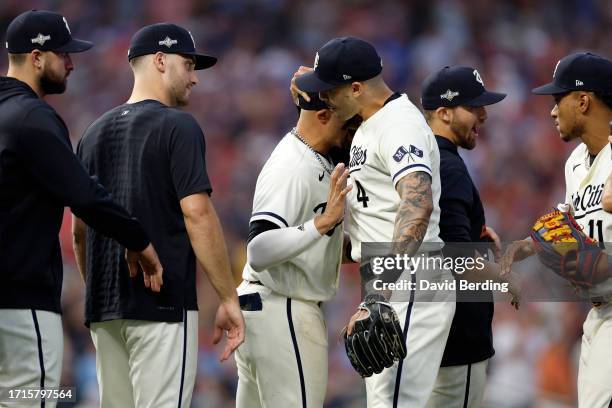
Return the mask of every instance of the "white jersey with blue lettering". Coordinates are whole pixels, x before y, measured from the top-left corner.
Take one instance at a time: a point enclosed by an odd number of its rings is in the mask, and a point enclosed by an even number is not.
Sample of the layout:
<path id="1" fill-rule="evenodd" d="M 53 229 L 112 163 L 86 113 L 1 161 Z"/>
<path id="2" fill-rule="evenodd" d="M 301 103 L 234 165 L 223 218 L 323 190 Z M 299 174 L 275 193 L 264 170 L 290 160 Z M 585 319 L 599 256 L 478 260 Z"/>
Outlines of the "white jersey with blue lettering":
<path id="1" fill-rule="evenodd" d="M 438 147 L 434 136 L 422 114 L 406 95 L 402 95 L 389 101 L 376 113 L 361 124 L 354 137 L 351 148 L 350 171 L 350 182 L 353 186 L 349 196 L 349 231 L 352 247 L 351 257 L 356 261 L 361 261 L 361 244 L 365 242 L 392 242 L 396 215 L 400 202 L 400 197 L 395 187 L 400 179 L 410 173 L 420 171 L 430 175 L 434 207 L 423 242 L 432 243 L 442 242 L 439 236 L 439 220 L 440 214 L 439 201 L 441 185 L 439 172 L 440 158 Z"/>
<path id="2" fill-rule="evenodd" d="M 612 170 L 612 148 L 609 143 L 602 149 L 592 162 L 586 145 L 582 142 L 574 150 L 568 159 L 565 166 L 566 193 L 565 202 L 571 205 L 575 218 L 586 234 L 606 245 L 606 252 L 612 255 L 612 214 L 603 210 L 602 205 L 603 192 L 605 183 Z M 612 295 L 612 277 L 589 290 L 589 295 L 593 298 Z"/>
<path id="3" fill-rule="evenodd" d="M 589 289 L 587 294 L 594 303 L 584 323 L 578 373 L 578 406 L 591 407 L 601 407 L 608 406 L 612 400 L 612 384 L 608 381 L 601 381 L 602 378 L 610 378 L 612 374 L 612 364 L 609 358 L 609 354 L 612 347 L 612 293 L 612 277 Z M 592 161 L 586 145 L 581 142 L 567 160 L 565 168 L 566 190 L 566 204 L 570 204 L 576 220 L 586 234 L 604 244 L 607 253 L 612 255 L 612 215 L 602 209 L 602 200 L 605 183 L 612 171 L 612 147 L 608 142 Z"/>
<path id="4" fill-rule="evenodd" d="M 257 180 L 253 204 L 253 211 L 250 221 L 264 220 L 272 222 L 281 228 L 300 226 L 324 211 L 329 189 L 330 175 L 325 172 L 313 151 L 291 133 L 287 133 L 277 146 L 264 166 Z M 337 289 L 343 239 L 343 227 L 338 226 L 324 236 L 303 252 L 292 259 L 264 270 L 256 271 L 247 262 L 243 271 L 243 279 L 250 281 L 260 281 L 268 288 L 277 293 L 288 297 L 311 301 L 327 301 L 335 295 Z M 323 156 L 319 156 L 329 169 L 334 165 L 326 160 Z"/>
<path id="5" fill-rule="evenodd" d="M 350 177 L 353 187 L 349 195 L 349 211 L 350 219 L 348 227 L 352 246 L 351 257 L 358 262 L 362 260 L 361 243 L 387 243 L 392 241 L 400 198 L 395 186 L 403 177 L 413 172 L 420 171 L 430 175 L 434 207 L 423 242 L 443 244 L 438 235 L 440 214 L 439 201 L 441 186 L 439 170 L 440 157 L 437 143 L 433 134 L 419 110 L 405 95 L 394 94 L 381 109 L 361 124 L 354 137 L 351 148 Z M 435 302 L 414 302 L 405 296 L 409 291 L 395 291 L 391 298 L 392 304 L 398 315 L 407 346 L 407 354 L 402 362 L 366 379 L 367 406 L 371 408 L 404 407 L 425 407 L 433 391 L 455 310 L 454 293 L 450 296 Z M 418 277 L 439 281 L 454 281 L 450 270 L 427 270 L 418 268 L 412 272 Z"/>

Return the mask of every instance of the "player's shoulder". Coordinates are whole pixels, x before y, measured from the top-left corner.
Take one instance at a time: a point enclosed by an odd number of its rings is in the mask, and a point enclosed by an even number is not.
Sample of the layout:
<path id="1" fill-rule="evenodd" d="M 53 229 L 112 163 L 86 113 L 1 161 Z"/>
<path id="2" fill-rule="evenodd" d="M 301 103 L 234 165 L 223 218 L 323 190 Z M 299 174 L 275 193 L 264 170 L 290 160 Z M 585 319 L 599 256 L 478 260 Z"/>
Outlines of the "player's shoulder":
<path id="1" fill-rule="evenodd" d="M 276 167 L 287 168 L 291 168 L 299 166 L 301 160 L 300 160 L 303 155 L 299 148 L 299 140 L 289 131 L 277 144 L 271 153 L 264 166 L 264 168 Z"/>
<path id="2" fill-rule="evenodd" d="M 40 130 L 46 132 L 50 132 L 64 136 L 68 136 L 68 129 L 65 123 L 54 108 L 45 101 L 37 98 L 37 100 L 31 99 L 26 102 L 22 107 L 24 113 L 23 122 L 16 122 L 15 126 L 23 126 L 27 129 L 34 131 Z"/>
<path id="3" fill-rule="evenodd" d="M 573 150 L 568 157 L 565 164 L 566 170 L 572 170 L 578 165 L 584 163 L 585 158 L 588 153 L 587 146 L 583 143 L 579 143 Z"/>
<path id="4" fill-rule="evenodd" d="M 287 133 L 277 144 L 266 161 L 262 169 L 258 178 L 258 182 L 299 182 L 302 173 L 304 169 L 304 151 L 300 149 L 299 141 L 291 133 Z"/>

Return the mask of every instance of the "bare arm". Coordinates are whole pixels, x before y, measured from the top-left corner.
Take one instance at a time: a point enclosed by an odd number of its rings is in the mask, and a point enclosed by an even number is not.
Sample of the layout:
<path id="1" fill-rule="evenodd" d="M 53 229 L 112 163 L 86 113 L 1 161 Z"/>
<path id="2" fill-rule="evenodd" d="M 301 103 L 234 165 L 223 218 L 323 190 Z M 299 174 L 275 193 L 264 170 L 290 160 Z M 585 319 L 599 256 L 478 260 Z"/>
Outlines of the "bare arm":
<path id="1" fill-rule="evenodd" d="M 220 341 L 224 331 L 227 332 L 228 341 L 221 356 L 222 361 L 228 358 L 233 351 L 244 341 L 245 326 L 243 317 L 240 309 L 230 266 L 229 258 L 220 222 L 209 196 L 204 193 L 198 193 L 183 198 L 180 203 L 185 223 L 192 247 L 199 262 L 221 300 L 215 320 L 215 329 L 213 340 L 215 344 Z"/>
<path id="2" fill-rule="evenodd" d="M 414 172 L 406 175 L 397 183 L 396 190 L 400 196 L 401 200 L 395 220 L 395 225 L 393 239 L 395 253 L 406 254 L 410 256 L 414 255 L 420 246 L 426 233 L 430 217 L 433 210 L 433 200 L 431 186 L 431 176 L 424 172 Z"/>
<path id="3" fill-rule="evenodd" d="M 77 268 L 84 282 L 85 282 L 86 278 L 86 224 L 80 219 L 73 214 L 72 221 L 73 247 L 75 255 Z"/>
<path id="4" fill-rule="evenodd" d="M 228 254 L 219 219 L 208 195 L 201 193 L 188 196 L 180 201 L 185 223 L 192 247 L 199 262 L 222 302 L 237 297 L 230 267 Z"/>

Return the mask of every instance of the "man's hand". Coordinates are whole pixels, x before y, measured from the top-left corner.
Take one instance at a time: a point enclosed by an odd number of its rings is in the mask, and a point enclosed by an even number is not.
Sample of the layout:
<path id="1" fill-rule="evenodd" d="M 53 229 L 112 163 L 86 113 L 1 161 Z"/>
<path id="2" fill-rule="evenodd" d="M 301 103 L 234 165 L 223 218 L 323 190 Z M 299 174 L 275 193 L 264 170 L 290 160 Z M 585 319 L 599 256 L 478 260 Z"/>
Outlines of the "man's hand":
<path id="1" fill-rule="evenodd" d="M 500 276 L 504 277 L 509 273 L 510 273 L 513 262 L 518 262 L 526 258 L 535 254 L 536 252 L 534 248 L 530 239 L 515 241 L 507 247 L 505 252 L 501 258 L 500 265 Z"/>
<path id="2" fill-rule="evenodd" d="M 294 73 L 291 81 L 290 90 L 295 105 L 298 105 L 298 95 L 300 95 L 308 102 L 310 102 L 310 98 L 307 93 L 300 90 L 297 86 L 296 82 L 296 78 L 308 72 L 313 71 L 313 68 L 302 66 L 300 66 L 298 70 Z"/>
<path id="3" fill-rule="evenodd" d="M 316 216 L 314 220 L 315 226 L 320 234 L 325 234 L 341 222 L 344 216 L 345 200 L 347 194 L 352 189 L 352 185 L 347 186 L 347 180 L 349 175 L 349 171 L 343 163 L 339 163 L 332 172 L 329 191 L 326 206 L 323 214 Z"/>
<path id="4" fill-rule="evenodd" d="M 245 334 L 245 322 L 237 298 L 234 297 L 221 303 L 217 310 L 215 321 L 215 325 L 213 337 L 213 344 L 218 344 L 221 340 L 224 332 L 226 333 L 227 341 L 219 361 L 224 361 L 228 359 L 231 354 L 244 342 Z"/>
<path id="5" fill-rule="evenodd" d="M 155 292 L 160 292 L 163 281 L 162 276 L 163 272 L 163 268 L 155 250 L 150 243 L 143 251 L 138 252 L 127 250 L 125 255 L 130 275 L 133 278 L 137 276 L 139 267 L 142 269 L 145 287 L 149 288 Z"/>
<path id="6" fill-rule="evenodd" d="M 355 324 L 356 321 L 359 320 L 366 318 L 368 315 L 368 311 L 363 309 L 358 309 L 356 313 L 352 315 L 346 329 L 348 335 L 352 334 Z"/>
<path id="7" fill-rule="evenodd" d="M 493 244 L 493 248 L 492 249 L 495 261 L 499 261 L 501 254 L 501 242 L 500 238 L 493 228 L 486 226 L 485 225 L 485 229 L 482 234 L 480 238 L 489 238 Z"/>

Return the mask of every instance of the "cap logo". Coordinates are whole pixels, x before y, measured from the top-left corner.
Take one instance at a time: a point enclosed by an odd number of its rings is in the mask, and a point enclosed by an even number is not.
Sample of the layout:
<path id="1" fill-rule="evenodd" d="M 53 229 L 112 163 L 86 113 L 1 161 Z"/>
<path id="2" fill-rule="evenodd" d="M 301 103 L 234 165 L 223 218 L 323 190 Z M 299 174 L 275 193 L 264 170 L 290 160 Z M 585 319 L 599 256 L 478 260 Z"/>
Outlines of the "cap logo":
<path id="1" fill-rule="evenodd" d="M 164 40 L 158 42 L 160 46 L 161 45 L 164 45 L 169 48 L 174 44 L 176 44 L 179 42 L 176 40 L 170 39 L 167 35 Z"/>
<path id="2" fill-rule="evenodd" d="M 558 67 L 561 61 L 560 59 L 555 66 L 553 73 L 553 78 L 555 78 L 557 70 Z"/>
<path id="3" fill-rule="evenodd" d="M 479 83 L 484 87 L 484 84 L 482 79 L 478 71 L 478 70 L 475 69 L 473 72 L 474 77 L 475 75 L 475 80 Z"/>
<path id="4" fill-rule="evenodd" d="M 65 17 L 62 17 L 68 32 L 70 33 L 68 34 L 71 34 L 71 30 L 70 30 L 69 26 Z"/>
<path id="5" fill-rule="evenodd" d="M 316 70 L 318 66 L 319 60 L 319 56 L 318 51 L 315 56 L 314 64 L 313 65 L 313 69 Z"/>
<path id="6" fill-rule="evenodd" d="M 459 95 L 459 92 L 455 92 L 448 89 L 445 93 L 440 95 L 440 98 L 443 99 L 447 99 L 448 101 L 452 101 L 453 98 Z"/>
<path id="7" fill-rule="evenodd" d="M 575 81 L 575 86 L 582 86 L 585 84 L 582 81 L 578 80 Z"/>
<path id="8" fill-rule="evenodd" d="M 344 80 L 348 80 L 352 79 L 352 76 L 344 74 L 342 76 Z"/>
<path id="9" fill-rule="evenodd" d="M 31 43 L 36 43 L 41 45 L 42 46 L 43 46 L 45 42 L 51 39 L 51 36 L 49 35 L 44 35 L 40 33 L 37 36 L 31 39 Z"/>

